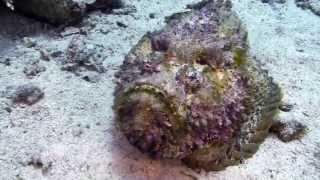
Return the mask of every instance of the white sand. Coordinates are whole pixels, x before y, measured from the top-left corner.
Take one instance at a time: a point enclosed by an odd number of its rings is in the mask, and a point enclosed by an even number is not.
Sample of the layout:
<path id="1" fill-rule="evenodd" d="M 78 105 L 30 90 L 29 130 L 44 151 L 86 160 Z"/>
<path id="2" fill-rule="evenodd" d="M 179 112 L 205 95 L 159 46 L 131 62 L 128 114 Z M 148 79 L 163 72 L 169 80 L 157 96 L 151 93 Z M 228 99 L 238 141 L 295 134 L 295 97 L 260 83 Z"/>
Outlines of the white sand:
<path id="1" fill-rule="evenodd" d="M 281 119 L 288 120 L 296 120 L 306 124 L 309 129 L 308 134 L 301 140 L 288 143 L 283 143 L 273 136 L 268 137 L 253 158 L 248 159 L 242 165 L 230 167 L 223 171 L 206 173 L 195 173 L 178 162 L 166 161 L 155 161 L 140 153 L 128 144 L 124 137 L 114 127 L 114 116 L 112 108 L 114 84 L 113 77 L 124 57 L 130 49 L 146 32 L 161 28 L 164 24 L 164 17 L 176 12 L 183 11 L 186 4 L 197 1 L 189 0 L 126 0 L 127 5 L 134 5 L 138 11 L 127 15 L 112 15 L 96 12 L 84 19 L 85 27 L 91 27 L 88 36 L 88 42 L 104 46 L 105 50 L 102 55 L 107 57 L 104 62 L 104 66 L 109 70 L 101 76 L 101 80 L 97 83 L 89 83 L 69 72 L 61 71 L 58 63 L 53 60 L 39 62 L 48 69 L 33 79 L 26 78 L 22 71 L 27 61 L 39 58 L 39 51 L 34 48 L 28 48 L 18 43 L 18 49 L 13 51 L 11 46 L 6 48 L 0 43 L 0 57 L 12 57 L 12 66 L 6 66 L 0 63 L 0 91 L 9 85 L 17 85 L 31 82 L 42 88 L 45 93 L 45 98 L 33 106 L 24 108 L 15 107 L 10 114 L 2 108 L 7 107 L 8 100 L 0 97 L 0 180 L 22 179 L 27 180 L 81 180 L 92 179 L 96 180 L 131 179 L 141 180 L 146 179 L 168 180 L 175 179 L 179 180 L 196 178 L 203 179 L 280 179 L 320 179 L 320 17 L 308 11 L 297 8 L 292 0 L 283 5 L 272 5 L 264 4 L 257 0 L 234 0 L 234 8 L 247 25 L 251 47 L 251 54 L 261 60 L 264 66 L 282 87 L 285 101 L 295 105 L 291 112 L 279 114 Z M 73 35 L 63 38 L 55 38 L 49 37 L 45 34 L 29 35 L 37 43 L 37 47 L 48 50 L 64 50 Z M 42 162 L 41 169 L 29 163 L 33 160 Z M 117 20 L 124 23 L 129 27 L 120 28 L 116 25 Z M 155 13 L 155 19 L 149 19 L 149 13 Z"/>

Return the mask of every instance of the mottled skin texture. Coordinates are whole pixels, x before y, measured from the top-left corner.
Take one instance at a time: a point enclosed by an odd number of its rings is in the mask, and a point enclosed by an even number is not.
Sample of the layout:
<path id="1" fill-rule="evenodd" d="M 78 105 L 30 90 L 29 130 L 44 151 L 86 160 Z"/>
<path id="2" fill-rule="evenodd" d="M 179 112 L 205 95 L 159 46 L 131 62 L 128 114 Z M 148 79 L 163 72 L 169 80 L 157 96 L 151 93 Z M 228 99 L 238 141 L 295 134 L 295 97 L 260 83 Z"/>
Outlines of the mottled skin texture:
<path id="1" fill-rule="evenodd" d="M 240 163 L 242 158 L 250 157 L 256 152 L 260 143 L 265 139 L 272 124 L 272 120 L 277 111 L 281 96 L 279 87 L 273 83 L 267 72 L 260 69 L 257 61 L 248 55 L 247 33 L 237 16 L 231 11 L 231 2 L 227 0 L 209 0 L 193 6 L 190 12 L 176 14 L 166 19 L 168 24 L 162 31 L 146 34 L 127 56 L 117 76 L 119 81 L 116 91 L 115 109 L 117 113 L 120 127 L 130 142 L 142 151 L 156 158 L 171 158 L 180 159 L 190 167 L 208 170 L 219 170 L 229 165 Z"/>

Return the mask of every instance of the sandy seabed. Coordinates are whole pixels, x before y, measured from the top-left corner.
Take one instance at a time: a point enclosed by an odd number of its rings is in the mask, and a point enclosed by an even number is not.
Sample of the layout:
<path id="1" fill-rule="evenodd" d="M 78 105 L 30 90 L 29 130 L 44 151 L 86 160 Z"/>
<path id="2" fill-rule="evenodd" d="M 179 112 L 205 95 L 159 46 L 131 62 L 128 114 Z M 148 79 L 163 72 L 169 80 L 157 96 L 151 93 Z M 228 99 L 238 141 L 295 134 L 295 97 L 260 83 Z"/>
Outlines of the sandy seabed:
<path id="1" fill-rule="evenodd" d="M 122 63 L 124 57 L 146 32 L 159 29 L 165 25 L 164 18 L 174 13 L 184 11 L 187 4 L 198 2 L 200 0 L 125 0 L 125 9 L 117 10 L 112 13 L 92 12 L 77 26 L 58 29 L 9 13 L 0 13 L 0 37 L 0 91 L 5 91 L 8 86 L 12 86 L 31 83 L 41 88 L 45 94 L 44 98 L 33 106 L 12 106 L 7 98 L 0 94 L 0 179 L 7 180 L 52 180 L 84 180 L 88 179 L 99 180 L 122 179 L 153 180 L 216 179 L 280 179 L 320 179 L 320 17 L 307 10 L 300 9 L 290 0 L 284 4 L 265 4 L 258 0 L 233 0 L 234 8 L 248 28 L 251 55 L 257 57 L 282 88 L 284 96 L 284 101 L 294 105 L 293 110 L 289 112 L 281 112 L 279 118 L 289 121 L 296 120 L 308 125 L 308 133 L 300 140 L 284 143 L 271 134 L 256 154 L 241 165 L 229 167 L 225 171 L 213 172 L 195 172 L 187 168 L 179 162 L 171 161 L 155 161 L 142 154 L 132 147 L 115 127 L 113 109 L 114 74 Z M 84 78 L 89 72 L 84 71 L 79 74 L 61 70 L 61 64 L 58 57 L 52 56 L 49 61 L 40 60 L 44 52 L 55 54 L 64 53 L 71 40 L 81 31 L 86 31 L 84 37 L 88 47 L 99 47 L 103 50 L 99 53 L 103 60 L 103 66 L 107 72 L 94 74 L 94 80 Z M 34 61 L 46 70 L 32 78 L 26 77 L 24 70 Z M 21 34 L 18 39 L 11 34 Z M 3 59 L 8 59 L 9 64 Z"/>

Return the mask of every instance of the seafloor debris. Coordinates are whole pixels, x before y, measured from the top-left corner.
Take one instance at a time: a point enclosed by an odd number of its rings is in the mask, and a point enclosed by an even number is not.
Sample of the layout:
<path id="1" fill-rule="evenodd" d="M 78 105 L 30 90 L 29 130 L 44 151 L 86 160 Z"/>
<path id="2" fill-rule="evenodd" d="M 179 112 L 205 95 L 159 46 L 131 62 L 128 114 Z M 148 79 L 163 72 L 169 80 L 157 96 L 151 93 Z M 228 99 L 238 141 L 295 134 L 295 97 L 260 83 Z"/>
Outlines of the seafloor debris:
<path id="1" fill-rule="evenodd" d="M 14 10 L 25 14 L 31 16 L 46 20 L 51 23 L 56 24 L 61 24 L 72 23 L 80 20 L 86 12 L 91 10 L 100 9 L 113 8 L 120 5 L 120 0 L 27 0 L 29 1 L 21 0 L 0 0 L 6 2 L 7 6 Z"/>
<path id="2" fill-rule="evenodd" d="M 32 78 L 36 76 L 40 73 L 46 71 L 46 67 L 43 66 L 38 63 L 31 63 L 25 66 L 23 71 L 25 75 L 29 78 Z"/>
<path id="3" fill-rule="evenodd" d="M 309 9 L 315 14 L 319 16 L 320 16 L 320 1 L 318 0 L 295 0 L 296 3 L 298 7 L 301 7 L 303 9 Z"/>
<path id="4" fill-rule="evenodd" d="M 35 40 L 34 39 L 25 37 L 26 38 L 22 38 L 24 39 L 22 40 L 24 45 L 26 46 L 24 47 L 30 48 L 35 47 L 37 45 Z"/>
<path id="5" fill-rule="evenodd" d="M 5 66 L 10 66 L 11 64 L 10 60 L 11 62 L 11 59 L 10 58 L 2 57 L 0 57 L 0 64 L 7 65 Z"/>
<path id="6" fill-rule="evenodd" d="M 286 0 L 262 0 L 263 3 L 267 3 L 271 4 L 276 3 L 280 3 L 281 4 L 286 3 Z"/>
<path id="7" fill-rule="evenodd" d="M 253 155 L 267 135 L 278 109 L 282 95 L 279 88 L 268 75 L 266 71 L 261 69 L 257 60 L 248 55 L 247 33 L 239 19 L 231 9 L 231 2 L 227 0 L 208 0 L 201 4 L 190 6 L 190 11 L 173 15 L 167 19 L 168 24 L 163 30 L 146 34 L 127 56 L 117 76 L 119 80 L 116 91 L 115 108 L 121 129 L 130 142 L 142 151 L 156 158 L 173 158 L 183 160 L 189 167 L 210 170 L 219 170 L 231 165 L 239 163 L 242 158 L 247 158 Z"/>
<path id="8" fill-rule="evenodd" d="M 66 58 L 63 64 L 62 70 L 70 71 L 76 73 L 74 74 L 79 74 L 80 72 L 85 70 L 98 72 L 99 73 L 104 73 L 106 70 L 103 65 L 103 63 L 104 57 L 100 54 L 103 54 L 101 52 L 105 49 L 101 46 L 90 43 L 86 41 L 84 36 L 80 35 L 77 36 L 73 37 L 66 51 Z"/>
<path id="9" fill-rule="evenodd" d="M 291 104 L 286 103 L 282 103 L 281 105 L 280 103 L 279 109 L 284 112 L 289 112 L 293 109 L 293 105 Z"/>
<path id="10" fill-rule="evenodd" d="M 294 106 L 291 104 L 286 103 L 282 103 L 281 105 L 280 103 L 279 109 L 284 112 L 290 112 L 293 108 Z"/>
<path id="11" fill-rule="evenodd" d="M 8 86 L 6 89 L 5 96 L 10 99 L 12 99 L 12 102 L 16 104 L 19 104 L 32 105 L 36 103 L 41 99 L 43 98 L 44 94 L 42 90 L 36 86 L 31 84 L 23 84 L 25 85 L 15 86 Z"/>
<path id="12" fill-rule="evenodd" d="M 287 121 L 289 122 L 276 121 L 272 126 L 270 130 L 278 136 L 278 138 L 284 142 L 288 142 L 294 140 L 300 139 L 306 132 L 306 126 L 297 121 Z"/>

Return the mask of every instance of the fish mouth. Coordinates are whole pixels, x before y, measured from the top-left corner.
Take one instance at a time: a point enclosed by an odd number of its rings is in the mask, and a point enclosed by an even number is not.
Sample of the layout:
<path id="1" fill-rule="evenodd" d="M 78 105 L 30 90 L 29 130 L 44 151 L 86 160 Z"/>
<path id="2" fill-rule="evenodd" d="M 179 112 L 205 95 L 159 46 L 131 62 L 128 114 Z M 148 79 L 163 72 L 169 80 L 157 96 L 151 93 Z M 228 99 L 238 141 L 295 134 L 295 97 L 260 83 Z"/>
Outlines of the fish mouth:
<path id="1" fill-rule="evenodd" d="M 177 158 L 181 153 L 179 150 L 179 140 L 181 140 L 183 136 L 183 122 L 177 114 L 177 112 L 172 101 L 164 91 L 159 88 L 152 85 L 138 85 L 130 88 L 122 94 L 117 106 L 118 122 L 120 123 L 120 127 L 122 131 L 127 138 L 129 142 L 143 152 L 148 154 L 152 157 L 157 158 Z"/>

